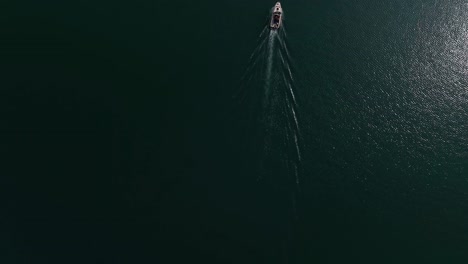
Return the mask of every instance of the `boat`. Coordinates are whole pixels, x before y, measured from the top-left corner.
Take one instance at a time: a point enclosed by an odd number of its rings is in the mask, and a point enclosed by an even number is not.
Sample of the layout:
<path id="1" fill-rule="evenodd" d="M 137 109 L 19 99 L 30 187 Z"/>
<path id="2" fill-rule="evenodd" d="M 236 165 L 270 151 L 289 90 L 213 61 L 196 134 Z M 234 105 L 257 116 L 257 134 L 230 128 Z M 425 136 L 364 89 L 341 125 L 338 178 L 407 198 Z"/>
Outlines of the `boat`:
<path id="1" fill-rule="evenodd" d="M 282 23 L 283 10 L 282 9 L 280 2 L 276 2 L 276 3 L 272 10 L 272 14 L 270 24 L 270 28 L 274 30 L 275 30 L 279 29 Z"/>

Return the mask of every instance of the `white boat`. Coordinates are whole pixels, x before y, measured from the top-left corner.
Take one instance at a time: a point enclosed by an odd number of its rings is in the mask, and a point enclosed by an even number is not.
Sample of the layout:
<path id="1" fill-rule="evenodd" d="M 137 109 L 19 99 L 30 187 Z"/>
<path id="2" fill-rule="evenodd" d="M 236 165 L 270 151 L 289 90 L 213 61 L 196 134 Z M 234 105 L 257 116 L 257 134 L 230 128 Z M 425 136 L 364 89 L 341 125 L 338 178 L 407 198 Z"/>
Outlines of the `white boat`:
<path id="1" fill-rule="evenodd" d="M 274 30 L 279 29 L 282 23 L 283 10 L 282 9 L 280 2 L 277 2 L 273 8 L 272 10 L 272 14 L 270 24 L 270 28 Z"/>

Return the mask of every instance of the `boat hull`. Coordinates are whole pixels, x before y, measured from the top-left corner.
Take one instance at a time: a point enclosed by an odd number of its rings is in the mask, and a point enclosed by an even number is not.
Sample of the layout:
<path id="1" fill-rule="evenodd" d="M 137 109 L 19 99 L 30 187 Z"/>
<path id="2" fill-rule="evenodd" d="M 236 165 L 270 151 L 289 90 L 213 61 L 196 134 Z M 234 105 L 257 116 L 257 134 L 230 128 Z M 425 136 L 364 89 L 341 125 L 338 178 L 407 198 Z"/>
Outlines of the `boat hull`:
<path id="1" fill-rule="evenodd" d="M 272 11 L 272 15 L 270 21 L 270 28 L 274 30 L 276 30 L 280 28 L 282 24 L 283 12 L 280 2 L 277 2 L 273 8 Z"/>

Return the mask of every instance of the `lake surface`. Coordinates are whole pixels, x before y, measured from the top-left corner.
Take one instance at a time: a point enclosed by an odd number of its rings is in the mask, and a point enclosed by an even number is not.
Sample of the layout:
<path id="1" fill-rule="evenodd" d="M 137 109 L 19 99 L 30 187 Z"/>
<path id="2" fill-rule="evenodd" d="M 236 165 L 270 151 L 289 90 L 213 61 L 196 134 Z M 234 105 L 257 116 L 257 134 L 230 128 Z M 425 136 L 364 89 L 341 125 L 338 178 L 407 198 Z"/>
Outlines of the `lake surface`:
<path id="1" fill-rule="evenodd" d="M 318 1 L 284 1 L 284 27 L 273 33 L 267 27 L 272 1 L 153 2 L 141 0 L 131 2 L 111 1 L 65 3 L 61 1 L 10 3 L 2 7 L 0 28 L 1 76 L 0 127 L 2 203 L 0 257 L 1 263 L 446 263 L 467 263 L 468 254 L 468 3 L 460 0 Z"/>

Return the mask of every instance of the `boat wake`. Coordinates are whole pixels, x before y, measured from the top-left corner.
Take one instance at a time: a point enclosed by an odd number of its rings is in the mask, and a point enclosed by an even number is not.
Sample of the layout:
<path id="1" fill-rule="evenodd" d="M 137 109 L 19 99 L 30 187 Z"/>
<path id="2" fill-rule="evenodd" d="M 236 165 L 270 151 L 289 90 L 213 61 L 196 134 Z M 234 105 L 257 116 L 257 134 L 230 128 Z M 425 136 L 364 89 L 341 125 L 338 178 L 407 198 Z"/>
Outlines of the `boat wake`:
<path id="1" fill-rule="evenodd" d="M 268 39 L 267 53 L 268 53 L 267 57 L 266 66 L 266 76 L 265 81 L 266 79 L 265 88 L 265 96 L 268 101 L 268 96 L 270 91 L 272 70 L 273 64 L 273 53 L 275 36 L 277 32 L 275 31 L 270 31 L 270 33 Z"/>
<path id="2" fill-rule="evenodd" d="M 298 114 L 298 104 L 296 94 L 296 89 L 290 55 L 286 39 L 286 33 L 284 25 L 272 31 L 267 24 L 258 37 L 258 43 L 251 56 L 245 73 L 241 81 L 241 87 L 236 97 L 242 105 L 243 111 L 249 111 L 248 116 L 250 123 L 249 129 L 255 130 L 252 134 L 252 151 L 256 153 L 255 166 L 259 180 L 269 181 L 278 186 L 297 194 L 300 190 L 300 172 L 302 156 L 301 151 L 301 132 Z"/>
<path id="3" fill-rule="evenodd" d="M 242 139 L 245 143 L 242 150 L 245 157 L 243 166 L 245 175 L 250 179 L 257 178 L 259 192 L 263 197 L 258 199 L 267 199 L 264 205 L 272 209 L 271 214 L 266 216 L 262 214 L 259 216 L 278 222 L 278 228 L 284 230 L 284 235 L 281 239 L 282 245 L 290 245 L 280 250 L 287 260 L 294 252 L 293 247 L 298 219 L 300 204 L 302 160 L 302 138 L 298 96 L 292 60 L 288 47 L 286 29 L 283 22 L 280 27 L 272 27 L 270 19 L 258 36 L 256 46 L 251 55 L 244 74 L 241 80 L 239 89 L 235 96 L 238 107 L 236 113 L 240 114 L 241 134 Z"/>

